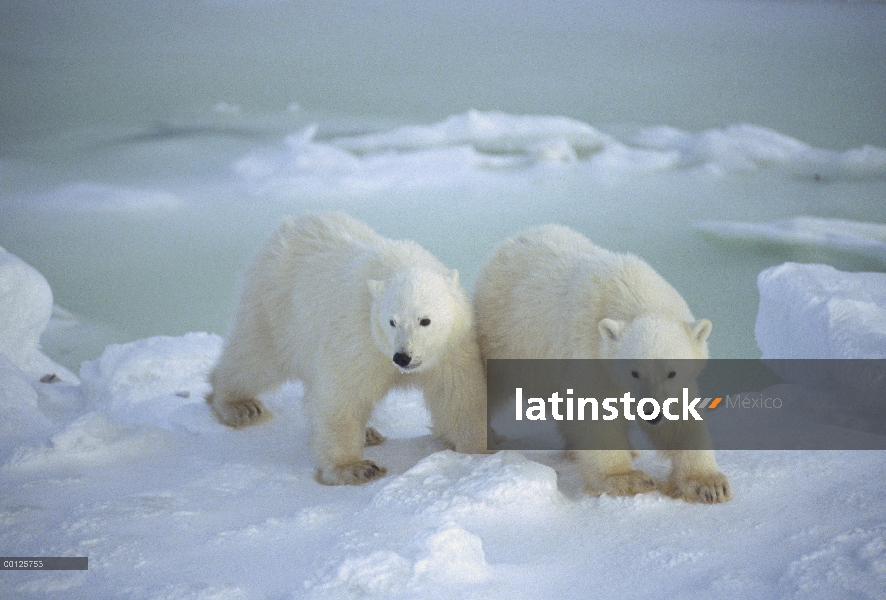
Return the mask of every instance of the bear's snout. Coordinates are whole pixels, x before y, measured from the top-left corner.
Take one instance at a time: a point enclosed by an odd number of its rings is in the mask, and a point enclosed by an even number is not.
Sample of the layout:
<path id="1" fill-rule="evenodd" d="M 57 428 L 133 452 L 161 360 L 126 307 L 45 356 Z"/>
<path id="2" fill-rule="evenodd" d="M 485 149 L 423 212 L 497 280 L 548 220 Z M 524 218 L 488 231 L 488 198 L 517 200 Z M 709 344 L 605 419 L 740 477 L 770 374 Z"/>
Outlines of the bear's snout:
<path id="1" fill-rule="evenodd" d="M 412 359 L 408 354 L 402 352 L 398 352 L 393 355 L 393 362 L 397 365 L 401 367 L 405 367 L 409 365 Z"/>
<path id="2" fill-rule="evenodd" d="M 656 424 L 661 422 L 663 415 L 661 411 L 656 417 L 652 419 L 647 418 L 652 415 L 654 411 L 651 407 L 644 406 L 642 410 L 643 415 L 644 416 L 640 418 L 645 418 L 646 422 L 650 424 Z"/>

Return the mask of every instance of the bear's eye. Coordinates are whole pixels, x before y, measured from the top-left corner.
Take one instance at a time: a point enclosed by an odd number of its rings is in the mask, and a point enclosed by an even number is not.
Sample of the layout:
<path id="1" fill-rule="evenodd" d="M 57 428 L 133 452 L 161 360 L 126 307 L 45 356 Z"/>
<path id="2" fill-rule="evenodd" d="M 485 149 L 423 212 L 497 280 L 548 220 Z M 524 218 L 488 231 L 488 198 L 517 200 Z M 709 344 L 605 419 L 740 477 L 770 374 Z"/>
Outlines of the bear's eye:
<path id="1" fill-rule="evenodd" d="M 429 326 L 431 322 L 432 321 L 428 318 L 422 318 L 419 322 L 420 325 L 424 327 Z"/>
<path id="2" fill-rule="evenodd" d="M 395 327 L 396 325 L 394 320 L 392 318 L 389 322 L 389 323 L 391 327 Z"/>
<path id="3" fill-rule="evenodd" d="M 641 377 L 637 371 L 632 371 L 631 373 L 632 377 L 637 378 Z"/>
<path id="4" fill-rule="evenodd" d="M 676 372 L 675 371 L 671 371 L 667 376 L 667 378 L 672 379 L 676 376 Z"/>

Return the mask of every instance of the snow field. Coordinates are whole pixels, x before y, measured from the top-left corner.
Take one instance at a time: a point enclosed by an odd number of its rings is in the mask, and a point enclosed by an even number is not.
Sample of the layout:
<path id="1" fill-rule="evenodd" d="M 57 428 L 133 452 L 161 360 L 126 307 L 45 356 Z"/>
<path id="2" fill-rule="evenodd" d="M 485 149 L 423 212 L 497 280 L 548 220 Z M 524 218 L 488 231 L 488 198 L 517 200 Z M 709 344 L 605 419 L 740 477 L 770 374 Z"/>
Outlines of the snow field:
<path id="1" fill-rule="evenodd" d="M 288 385 L 266 399 L 276 418 L 264 426 L 235 431 L 215 422 L 203 400 L 206 375 L 222 347 L 219 336 L 195 333 L 179 337 L 156 337 L 108 347 L 100 358 L 83 364 L 79 383 L 41 383 L 0 355 L 0 409 L 16 423 L 2 436 L 0 478 L 0 545 L 20 555 L 89 555 L 91 568 L 85 572 L 1 572 L 2 585 L 10 598 L 417 598 L 585 598 L 591 589 L 604 591 L 608 597 L 687 598 L 880 598 L 886 589 L 886 530 L 881 474 L 886 468 L 886 456 L 878 452 L 719 452 L 719 464 L 731 478 L 737 498 L 719 507 L 688 505 L 652 493 L 632 498 L 587 497 L 571 462 L 554 453 L 507 451 L 488 456 L 461 455 L 445 449 L 427 434 L 427 414 L 416 391 L 391 394 L 377 410 L 372 424 L 391 437 L 366 455 L 389 468 L 389 476 L 361 487 L 326 487 L 315 483 L 300 385 Z M 641 467 L 662 479 L 667 465 L 650 454 L 641 458 Z M 862 282 L 864 276 L 821 271 L 817 289 L 836 279 Z M 762 315 L 775 303 L 796 306 L 789 295 L 763 295 Z M 869 319 L 857 327 L 880 325 Z"/>

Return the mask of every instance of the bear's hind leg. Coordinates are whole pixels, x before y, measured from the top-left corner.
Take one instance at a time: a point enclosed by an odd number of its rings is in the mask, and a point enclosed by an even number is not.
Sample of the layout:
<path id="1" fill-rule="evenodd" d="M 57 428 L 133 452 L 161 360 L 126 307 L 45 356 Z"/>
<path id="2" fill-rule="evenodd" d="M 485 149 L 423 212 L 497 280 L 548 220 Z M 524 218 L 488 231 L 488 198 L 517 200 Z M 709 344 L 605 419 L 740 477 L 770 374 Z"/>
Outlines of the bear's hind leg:
<path id="1" fill-rule="evenodd" d="M 382 444 L 386 438 L 379 432 L 373 427 L 367 425 L 365 432 L 365 446 L 374 446 Z"/>

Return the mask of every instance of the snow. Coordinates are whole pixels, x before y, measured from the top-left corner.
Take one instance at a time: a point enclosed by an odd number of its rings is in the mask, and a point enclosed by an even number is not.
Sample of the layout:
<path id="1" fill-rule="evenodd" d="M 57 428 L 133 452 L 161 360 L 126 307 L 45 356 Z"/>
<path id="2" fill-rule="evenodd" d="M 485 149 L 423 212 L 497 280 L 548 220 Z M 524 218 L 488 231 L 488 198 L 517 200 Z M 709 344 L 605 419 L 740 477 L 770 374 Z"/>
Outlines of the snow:
<path id="1" fill-rule="evenodd" d="M 327 487 L 316 484 L 300 383 L 294 383 L 264 398 L 276 417 L 260 427 L 234 431 L 215 422 L 204 401 L 206 378 L 234 310 L 238 276 L 252 252 L 283 215 L 343 208 L 389 237 L 415 239 L 459 271 L 467 287 L 495 243 L 522 228 L 549 222 L 567 223 L 606 248 L 640 254 L 682 292 L 695 313 L 715 322 L 710 348 L 715 357 L 882 356 L 883 200 L 886 196 L 886 122 L 883 118 L 884 3 L 718 1 L 522 3 L 427 1 L 289 3 L 247 0 L 171 3 L 84 0 L 76 3 L 5 3 L 0 64 L 0 242 L 10 253 L 0 251 L 0 549 L 18 555 L 89 555 L 89 572 L 0 572 L 0 595 L 5 598 L 287 599 L 292 598 L 722 598 L 850 599 L 886 597 L 886 458 L 882 452 L 718 452 L 718 462 L 731 479 L 736 498 L 723 506 L 693 506 L 653 494 L 633 498 L 587 497 L 573 464 L 556 453 L 507 451 L 485 457 L 454 454 L 430 437 L 421 395 L 410 389 L 389 394 L 370 422 L 389 438 L 366 454 L 388 468 L 388 476 L 362 487 Z M 644 454 L 640 466 L 661 480 L 667 464 Z"/>
<path id="2" fill-rule="evenodd" d="M 884 453 L 834 452 L 719 452 L 719 463 L 732 480 L 736 498 L 723 506 L 693 506 L 652 493 L 632 498 L 587 497 L 572 464 L 557 453 L 504 451 L 488 456 L 461 455 L 430 438 L 419 392 L 392 393 L 376 411 L 372 424 L 391 437 L 382 445 L 367 449 L 367 455 L 390 469 L 387 477 L 361 487 L 328 487 L 317 484 L 307 443 L 308 424 L 297 382 L 266 397 L 276 419 L 263 426 L 237 431 L 217 423 L 204 402 L 207 373 L 222 348 L 220 336 L 192 333 L 109 345 L 98 359 L 82 364 L 79 383 L 42 383 L 0 353 L 0 499 L 0 544 L 7 553 L 26 556 L 89 555 L 89 571 L 1 572 L 4 598 L 549 598 L 584 598 L 592 588 L 614 598 L 747 598 L 880 598 L 886 590 L 886 504 L 880 475 L 886 468 Z M 832 331 L 848 331 L 865 343 L 882 338 L 884 275 L 839 273 L 823 266 L 787 264 L 761 274 L 761 319 L 776 302 L 782 309 L 798 305 L 786 292 L 856 302 L 865 293 L 869 309 L 832 322 Z M 4 308 L 32 304 L 46 293 L 41 286 L 22 286 L 4 297 Z M 818 313 L 811 310 L 797 313 L 781 332 L 797 331 L 808 337 Z M 651 455 L 641 457 L 641 467 L 661 479 L 667 465 Z M 771 337 L 757 332 L 765 355 L 772 355 Z M 780 285 L 775 300 L 767 300 L 770 289 Z"/>

